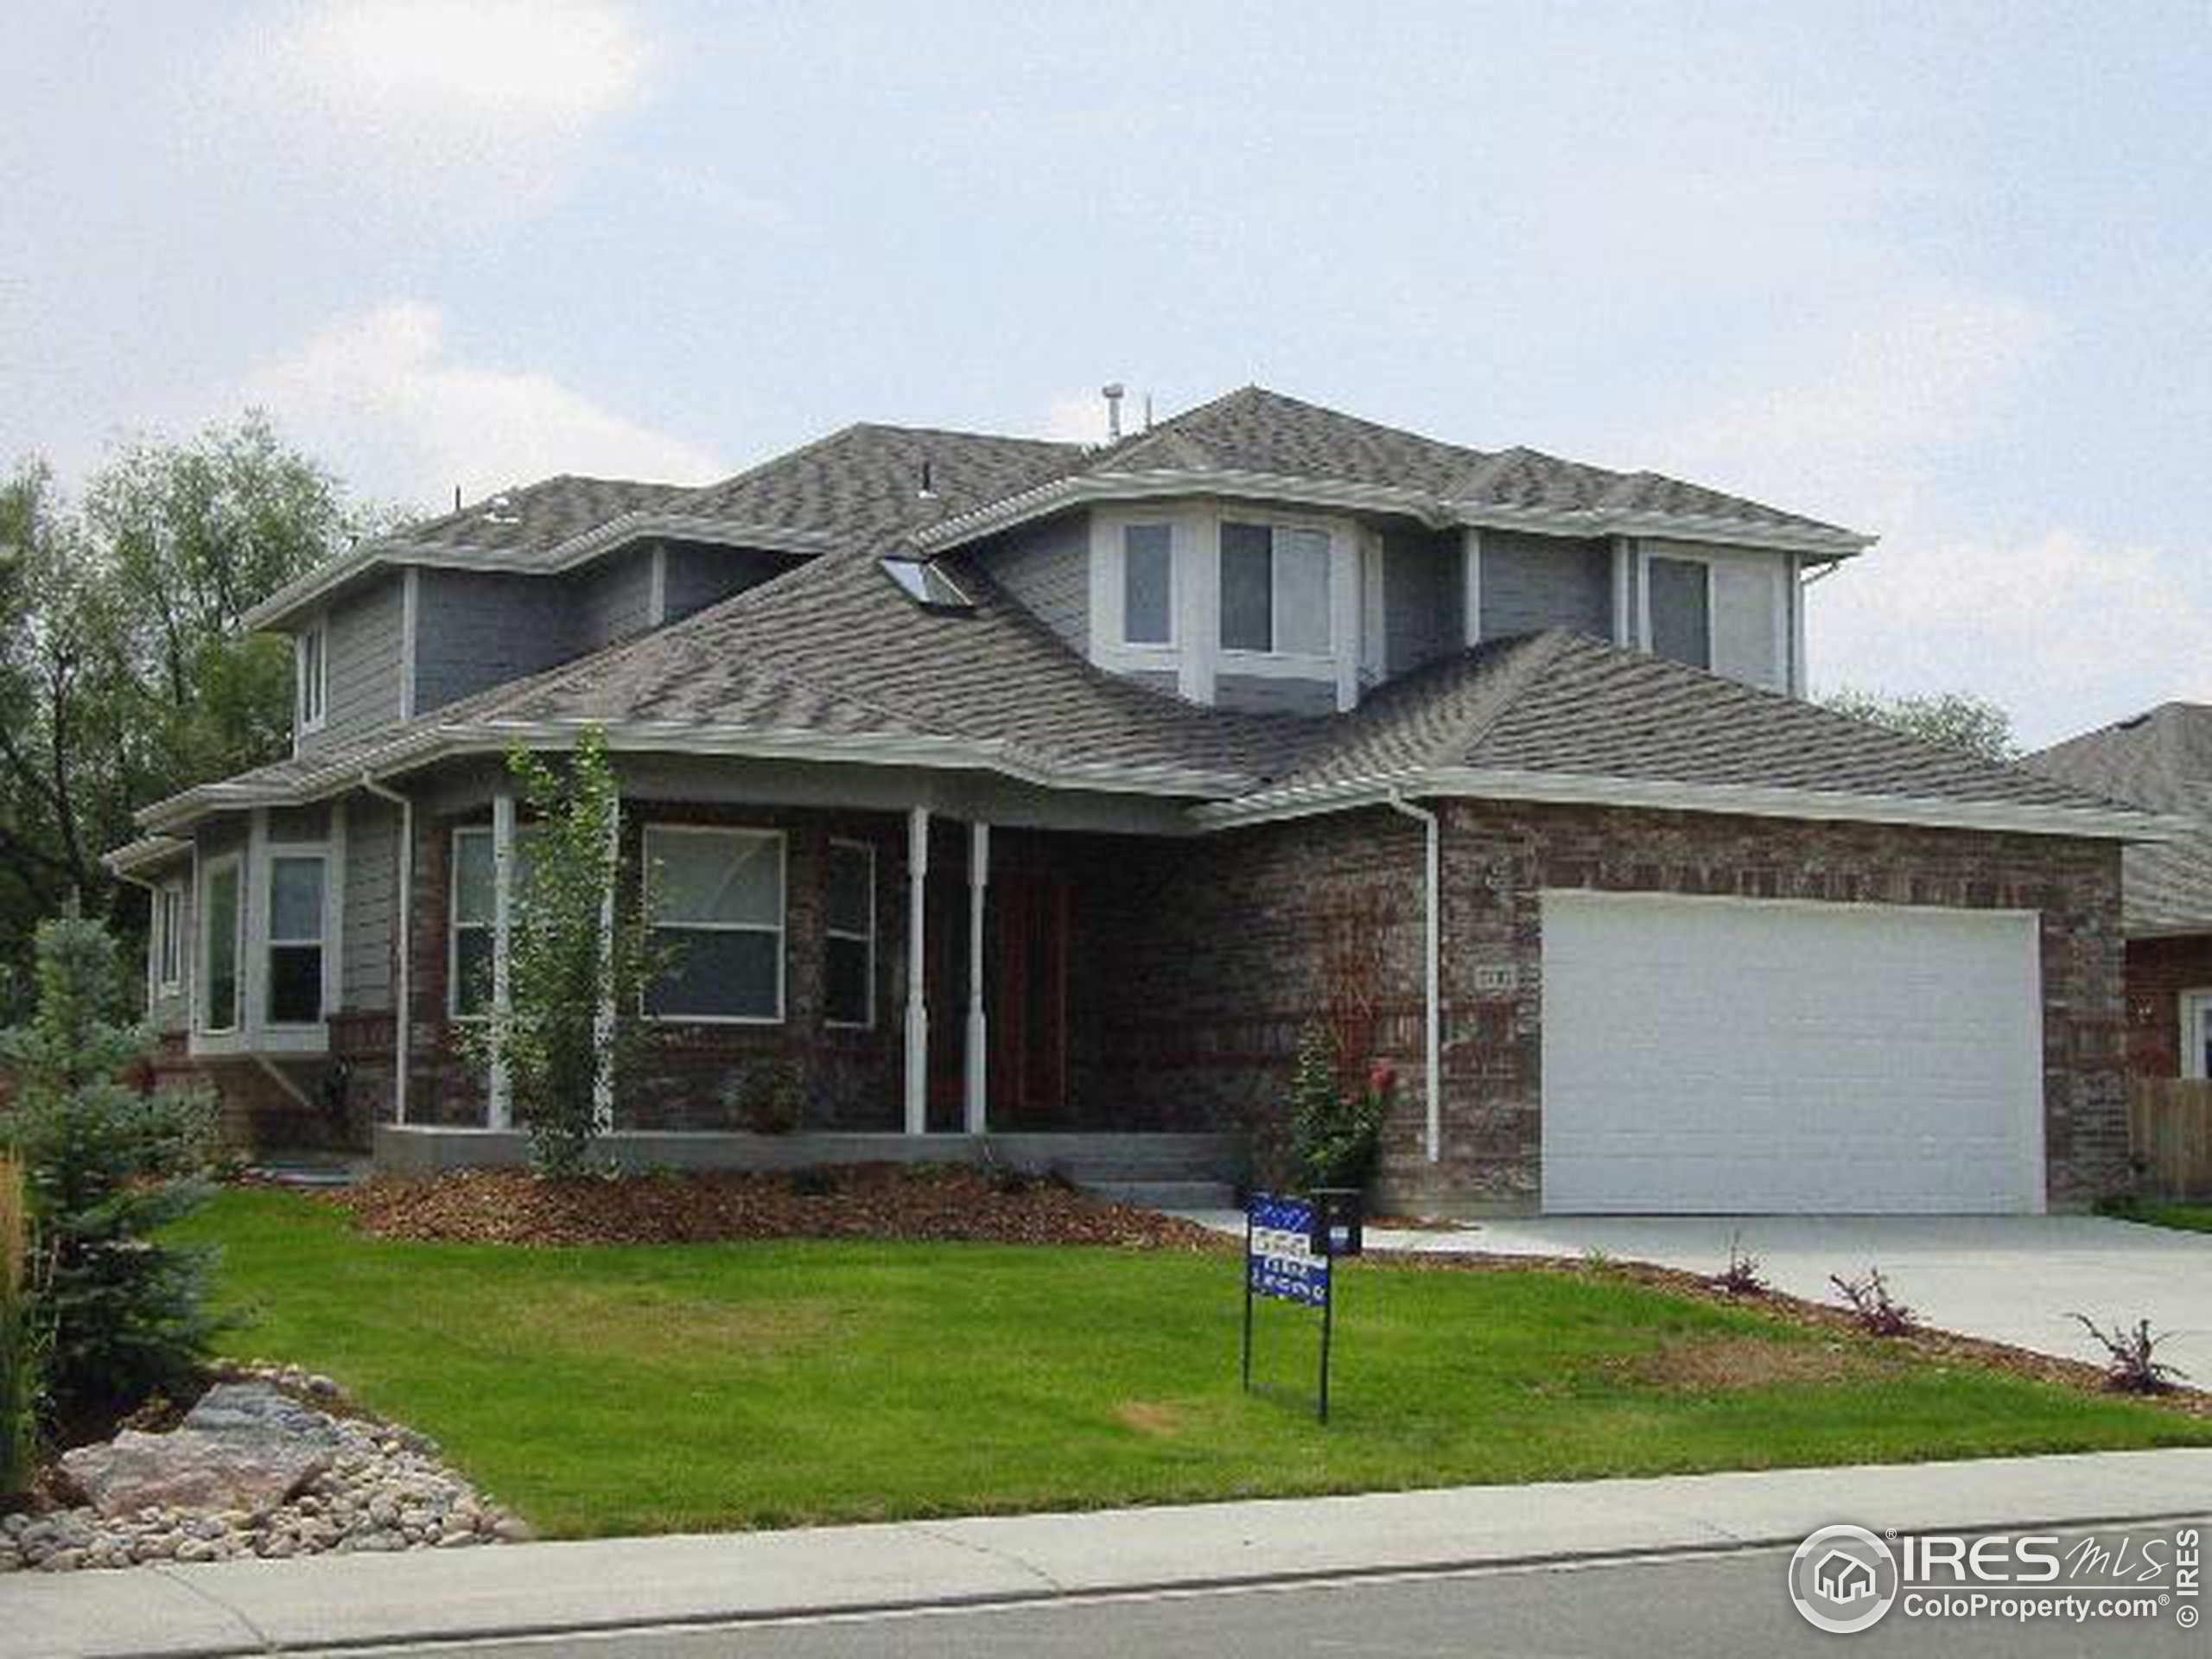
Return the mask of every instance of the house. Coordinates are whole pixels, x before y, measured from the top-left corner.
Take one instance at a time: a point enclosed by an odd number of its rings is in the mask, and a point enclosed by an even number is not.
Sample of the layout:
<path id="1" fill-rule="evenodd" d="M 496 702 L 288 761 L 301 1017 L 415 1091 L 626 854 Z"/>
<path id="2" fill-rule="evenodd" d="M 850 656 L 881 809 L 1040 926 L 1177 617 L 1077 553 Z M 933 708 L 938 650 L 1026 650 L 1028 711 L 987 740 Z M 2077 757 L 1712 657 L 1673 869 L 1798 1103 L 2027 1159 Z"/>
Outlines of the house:
<path id="1" fill-rule="evenodd" d="M 1831 1601 L 1847 1605 L 1878 1593 L 1876 1573 L 1871 1565 L 1840 1550 L 1831 1550 L 1815 1569 L 1815 1584 L 1821 1593 Z"/>
<path id="2" fill-rule="evenodd" d="M 1287 1074 L 1301 1029 L 1322 1019 L 1406 1079 L 1379 1179 L 1389 1201 L 1475 1210 L 2029 1211 L 2085 1203 L 2125 1182 L 2128 1152 L 2119 1060 L 2121 848 L 2160 823 L 2094 790 L 1917 744 L 1806 702 L 1805 584 L 1864 550 L 1867 537 L 1674 479 L 1443 442 L 1249 387 L 1100 447 L 863 423 L 701 489 L 560 476 L 353 550 L 270 596 L 249 621 L 292 637 L 299 671 L 296 753 L 151 805 L 114 867 L 156 895 L 149 991 L 173 1064 L 219 1077 L 242 1126 L 267 1141 L 342 1128 L 402 1165 L 517 1157 L 512 1100 L 455 1052 L 454 1030 L 504 994 L 501 943 L 527 838 L 500 756 L 604 728 L 620 768 L 626 891 L 684 960 L 647 1001 L 667 1040 L 610 1091 L 615 1151 L 642 1161 L 970 1154 L 987 1133 L 1027 1157 L 1141 1156 L 1154 1174 L 1221 1175 L 1279 1141 Z M 767 1058 L 803 1069 L 808 1133 L 785 1147 L 735 1133 L 730 1079 Z"/>
<path id="3" fill-rule="evenodd" d="M 2212 1078 L 2212 706 L 2176 702 L 2061 742 L 2029 758 L 2026 765 L 2050 776 L 2159 810 L 2181 821 L 2181 832 L 2167 841 L 2130 847 L 2123 855 L 2126 1070 L 2134 1075 L 2156 1077 Z"/>

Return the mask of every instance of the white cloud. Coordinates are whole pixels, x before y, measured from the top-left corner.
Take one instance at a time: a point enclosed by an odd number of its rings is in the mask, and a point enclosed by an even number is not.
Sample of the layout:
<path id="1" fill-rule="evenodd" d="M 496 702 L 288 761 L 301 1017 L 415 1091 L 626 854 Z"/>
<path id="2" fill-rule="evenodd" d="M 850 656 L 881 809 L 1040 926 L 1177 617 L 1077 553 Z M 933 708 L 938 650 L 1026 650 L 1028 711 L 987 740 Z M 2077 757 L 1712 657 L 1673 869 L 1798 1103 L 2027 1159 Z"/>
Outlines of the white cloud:
<path id="1" fill-rule="evenodd" d="M 1052 397 L 1046 407 L 1039 435 L 1065 442 L 1103 443 L 1108 436 L 1107 410 L 1103 399 L 1096 391 L 1061 393 Z M 1129 404 L 1124 400 L 1124 422 L 1128 420 Z"/>
<path id="2" fill-rule="evenodd" d="M 545 373 L 457 361 L 446 345 L 442 313 L 427 302 L 402 299 L 338 321 L 210 401 L 213 409 L 229 412 L 246 404 L 268 409 L 287 437 L 322 459 L 353 487 L 366 493 L 429 506 L 448 501 L 456 485 L 473 500 L 500 486 L 564 472 L 689 483 L 708 482 L 729 470 L 715 453 L 617 414 Z"/>
<path id="3" fill-rule="evenodd" d="M 233 139 L 261 167 L 339 175 L 354 188 L 400 196 L 429 191 L 441 203 L 493 190 L 533 194 L 548 187 L 581 139 L 603 121 L 640 102 L 650 90 L 657 54 L 637 19 L 620 0 L 326 0 L 245 28 L 223 41 L 190 88 L 193 112 Z"/>

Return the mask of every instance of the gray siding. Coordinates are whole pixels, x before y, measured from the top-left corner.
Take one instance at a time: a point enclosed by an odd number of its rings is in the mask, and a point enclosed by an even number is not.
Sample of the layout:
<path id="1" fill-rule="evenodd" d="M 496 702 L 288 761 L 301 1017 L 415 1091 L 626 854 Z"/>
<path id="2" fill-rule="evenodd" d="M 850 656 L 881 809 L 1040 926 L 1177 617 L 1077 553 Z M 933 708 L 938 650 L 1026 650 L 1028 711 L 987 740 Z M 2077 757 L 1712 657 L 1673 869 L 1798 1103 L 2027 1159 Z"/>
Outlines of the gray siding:
<path id="1" fill-rule="evenodd" d="M 162 991 L 153 952 L 158 943 L 154 937 L 150 920 L 149 931 L 149 1021 L 157 1033 L 185 1032 L 189 1027 L 190 992 L 194 966 L 194 925 L 195 906 L 192 862 L 188 857 L 164 872 L 156 885 L 175 883 L 181 894 L 179 916 L 179 983 L 173 994 Z"/>
<path id="2" fill-rule="evenodd" d="M 298 747 L 304 754 L 333 740 L 388 724 L 400 718 L 400 671 L 403 647 L 404 576 L 392 571 L 372 584 L 340 600 L 322 613 L 326 626 L 326 722 L 319 731 L 302 734 Z"/>
<path id="3" fill-rule="evenodd" d="M 1611 635 L 1612 581 L 1611 546 L 1605 540 L 1579 540 L 1487 530 L 1483 533 L 1480 588 L 1482 638 L 1488 639 L 1564 626 L 1608 639 Z"/>
<path id="4" fill-rule="evenodd" d="M 343 893 L 340 1008 L 346 1011 L 388 1011 L 391 1006 L 395 904 L 397 849 L 397 809 L 372 797 L 356 795 L 348 801 Z"/>
<path id="5" fill-rule="evenodd" d="M 1465 608 L 1462 537 L 1457 531 L 1436 535 L 1391 534 L 1383 539 L 1383 666 L 1385 676 L 1399 675 L 1464 648 Z"/>
<path id="6" fill-rule="evenodd" d="M 657 624 L 652 607 L 652 551 L 649 546 L 640 546 L 601 560 L 587 569 L 556 581 L 569 588 L 574 597 L 570 613 L 572 653 L 581 655 L 645 632 Z"/>
<path id="7" fill-rule="evenodd" d="M 1221 673 L 1217 677 L 1215 706 L 1246 713 L 1311 715 L 1330 715 L 1337 712 L 1337 689 L 1334 681 Z"/>
<path id="8" fill-rule="evenodd" d="M 500 573 L 425 569 L 419 573 L 416 654 L 416 713 L 424 713 L 494 685 L 550 667 L 570 658 L 575 599 L 567 584 L 543 578 Z"/>
<path id="9" fill-rule="evenodd" d="M 665 620 L 673 622 L 784 573 L 800 562 L 790 556 L 760 550 L 671 543 L 666 549 L 664 582 Z"/>
<path id="10" fill-rule="evenodd" d="M 1076 652 L 1089 654 L 1089 593 L 1090 527 L 1088 515 L 1078 512 L 1005 538 L 984 556 L 984 567 L 1011 596 L 1041 620 Z"/>

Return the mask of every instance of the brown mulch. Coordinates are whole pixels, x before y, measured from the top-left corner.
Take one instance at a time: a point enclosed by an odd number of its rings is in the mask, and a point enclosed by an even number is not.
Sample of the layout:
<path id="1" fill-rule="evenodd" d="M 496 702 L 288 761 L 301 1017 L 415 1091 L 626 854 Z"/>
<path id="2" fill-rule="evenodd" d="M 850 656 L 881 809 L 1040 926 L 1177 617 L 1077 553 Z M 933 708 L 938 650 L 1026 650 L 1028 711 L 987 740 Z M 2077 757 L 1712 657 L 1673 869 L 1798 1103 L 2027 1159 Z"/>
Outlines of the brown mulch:
<path id="1" fill-rule="evenodd" d="M 1704 1275 L 1647 1263 L 1510 1255 L 1376 1251 L 1370 1258 L 1396 1267 L 1453 1271 L 1494 1272 L 1535 1269 L 1616 1279 L 1719 1305 L 1761 1311 L 1800 1326 L 1859 1338 L 1877 1344 L 1878 1351 L 1904 1354 L 1938 1363 L 1967 1363 L 2080 1391 L 2146 1402 L 2183 1414 L 2212 1420 L 2212 1392 L 2181 1385 L 2158 1395 L 2120 1394 L 2110 1387 L 2104 1368 L 1946 1330 L 1918 1325 L 1902 1337 L 1867 1338 L 1849 1310 L 1768 1289 L 1755 1294 L 1731 1294 Z"/>
<path id="2" fill-rule="evenodd" d="M 778 1238 L 861 1239 L 1100 1245 L 1151 1249 L 1219 1249 L 1232 1243 L 1192 1222 L 1103 1201 L 1046 1179 L 1012 1183 L 968 1167 L 884 1164 L 802 1171 L 675 1173 L 556 1181 L 508 1169 L 455 1172 L 429 1178 L 385 1178 L 331 1193 L 328 1200 L 351 1211 L 361 1230 L 386 1238 L 539 1245 L 689 1243 Z"/>

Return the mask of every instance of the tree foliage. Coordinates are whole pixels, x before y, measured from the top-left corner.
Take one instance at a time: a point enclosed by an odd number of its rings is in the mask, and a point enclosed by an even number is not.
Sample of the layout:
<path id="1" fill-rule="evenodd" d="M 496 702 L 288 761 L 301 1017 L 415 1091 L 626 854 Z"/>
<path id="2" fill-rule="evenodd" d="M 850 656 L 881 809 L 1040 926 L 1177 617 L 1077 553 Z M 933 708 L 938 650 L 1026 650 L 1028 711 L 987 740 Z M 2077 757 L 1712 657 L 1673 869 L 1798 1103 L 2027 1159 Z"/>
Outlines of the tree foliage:
<path id="1" fill-rule="evenodd" d="M 25 1007 L 30 988 L 8 964 L 28 962 L 32 930 L 74 897 L 86 912 L 134 931 L 143 925 L 143 899 L 111 881 L 99 859 L 133 835 L 131 811 L 170 792 L 278 758 L 289 742 L 291 664 L 282 640 L 241 633 L 238 620 L 256 601 L 364 534 L 391 526 L 397 515 L 351 502 L 329 473 L 283 444 L 264 417 L 252 414 L 183 443 L 142 442 L 121 450 L 70 499 L 43 461 L 28 461 L 0 481 L 0 1018 Z"/>
<path id="2" fill-rule="evenodd" d="M 491 1006 L 485 1020 L 462 1034 L 474 1058 L 505 1072 L 516 1116 L 530 1135 L 533 1167 L 544 1175 L 566 1178 L 587 1173 L 601 1123 L 599 1086 L 604 1069 L 618 1077 L 629 1071 L 650 1033 L 641 1017 L 645 983 L 658 967 L 643 918 L 607 899 L 627 889 L 618 838 L 610 832 L 619 810 L 619 789 L 602 732 L 588 728 L 565 765 L 518 747 L 507 759 L 532 821 L 526 873 L 512 871 L 507 1006 Z"/>
<path id="3" fill-rule="evenodd" d="M 126 1018 L 116 939 L 94 921 L 70 914 L 42 923 L 36 934 L 36 1006 L 29 1021 L 0 1033 L 0 1065 L 13 1086 L 13 1103 L 1 1122 L 10 1157 L 23 1167 L 43 1262 L 34 1312 L 44 1345 L 45 1402 L 63 1428 L 105 1421 L 157 1392 L 175 1394 L 200 1367 L 216 1324 L 207 1307 L 206 1255 L 162 1243 L 161 1230 L 200 1204 L 206 1189 L 183 1165 L 216 1108 L 207 1091 L 189 1089 L 143 1096 L 119 1079 L 152 1052 L 150 1035 Z"/>
<path id="4" fill-rule="evenodd" d="M 1961 750 L 1993 762 L 2008 762 L 2018 757 L 2010 715 L 1999 705 L 1968 692 L 1918 695 L 1895 695 L 1846 688 L 1830 694 L 1822 700 L 1829 709 L 1942 747 Z"/>

